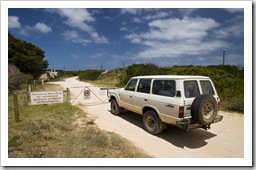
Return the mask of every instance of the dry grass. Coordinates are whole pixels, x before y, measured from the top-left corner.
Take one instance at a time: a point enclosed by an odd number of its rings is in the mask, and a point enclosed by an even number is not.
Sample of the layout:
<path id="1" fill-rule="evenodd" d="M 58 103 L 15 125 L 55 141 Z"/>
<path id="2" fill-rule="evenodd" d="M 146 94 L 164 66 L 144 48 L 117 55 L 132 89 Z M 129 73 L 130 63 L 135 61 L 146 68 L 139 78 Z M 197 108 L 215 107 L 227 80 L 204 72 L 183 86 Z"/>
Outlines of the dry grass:
<path id="1" fill-rule="evenodd" d="M 56 84 L 48 84 L 40 85 L 42 84 L 37 84 L 34 91 L 60 91 L 67 90 L 65 89 L 61 86 Z"/>
<path id="2" fill-rule="evenodd" d="M 118 85 L 118 80 L 114 77 L 107 77 L 97 80 L 89 82 L 94 85 L 102 87 L 102 86 L 107 87 L 116 87 L 117 83 Z"/>
<path id="3" fill-rule="evenodd" d="M 78 108 L 66 103 L 54 104 L 50 105 L 22 106 L 20 108 L 20 123 L 15 123 L 13 103 L 13 98 L 9 95 L 9 100 L 8 115 L 9 119 L 8 124 L 8 157 L 11 158 L 133 158 L 150 157 L 141 150 L 137 148 L 129 141 L 116 134 L 100 130 L 94 123 L 93 119 L 89 118 L 85 112 Z M 59 90 L 59 87 L 54 87 L 55 90 Z"/>

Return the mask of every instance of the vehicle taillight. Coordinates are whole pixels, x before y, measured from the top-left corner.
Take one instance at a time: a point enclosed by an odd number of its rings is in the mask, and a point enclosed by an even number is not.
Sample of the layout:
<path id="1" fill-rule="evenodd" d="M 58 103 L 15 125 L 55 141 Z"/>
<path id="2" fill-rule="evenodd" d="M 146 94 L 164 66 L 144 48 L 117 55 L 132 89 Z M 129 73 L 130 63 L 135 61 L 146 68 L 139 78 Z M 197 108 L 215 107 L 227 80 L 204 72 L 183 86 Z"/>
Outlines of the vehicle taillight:
<path id="1" fill-rule="evenodd" d="M 184 116 L 184 106 L 180 107 L 179 108 L 179 118 L 183 118 Z"/>

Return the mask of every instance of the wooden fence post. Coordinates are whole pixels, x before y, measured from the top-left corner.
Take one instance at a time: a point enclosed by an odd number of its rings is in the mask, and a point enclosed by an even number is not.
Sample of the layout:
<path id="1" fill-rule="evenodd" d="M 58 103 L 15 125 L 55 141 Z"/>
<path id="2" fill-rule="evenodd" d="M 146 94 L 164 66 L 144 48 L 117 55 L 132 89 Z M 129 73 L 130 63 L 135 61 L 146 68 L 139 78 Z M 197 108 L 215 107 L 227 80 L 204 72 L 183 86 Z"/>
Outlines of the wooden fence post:
<path id="1" fill-rule="evenodd" d="M 14 104 L 14 108 L 15 118 L 15 122 L 18 123 L 19 121 L 19 111 L 18 98 L 18 94 L 16 93 L 13 94 Z"/>
<path id="2" fill-rule="evenodd" d="M 29 95 L 29 93 L 27 92 L 23 92 L 23 99 L 24 97 L 23 101 L 23 105 L 26 106 L 28 105 Z"/>
<path id="3" fill-rule="evenodd" d="M 70 98 L 70 90 L 71 89 L 67 88 L 67 102 L 69 102 Z"/>

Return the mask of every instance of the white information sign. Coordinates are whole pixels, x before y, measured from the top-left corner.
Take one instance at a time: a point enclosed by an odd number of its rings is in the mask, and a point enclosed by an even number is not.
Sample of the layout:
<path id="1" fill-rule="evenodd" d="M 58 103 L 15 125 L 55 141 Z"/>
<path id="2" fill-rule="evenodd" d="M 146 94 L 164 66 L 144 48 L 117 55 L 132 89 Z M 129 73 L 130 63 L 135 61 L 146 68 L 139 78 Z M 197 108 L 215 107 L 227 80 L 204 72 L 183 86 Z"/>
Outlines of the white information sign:
<path id="1" fill-rule="evenodd" d="M 63 101 L 63 91 L 46 91 L 44 92 L 31 92 L 31 104 L 34 105 L 47 104 L 58 103 L 62 103 Z"/>

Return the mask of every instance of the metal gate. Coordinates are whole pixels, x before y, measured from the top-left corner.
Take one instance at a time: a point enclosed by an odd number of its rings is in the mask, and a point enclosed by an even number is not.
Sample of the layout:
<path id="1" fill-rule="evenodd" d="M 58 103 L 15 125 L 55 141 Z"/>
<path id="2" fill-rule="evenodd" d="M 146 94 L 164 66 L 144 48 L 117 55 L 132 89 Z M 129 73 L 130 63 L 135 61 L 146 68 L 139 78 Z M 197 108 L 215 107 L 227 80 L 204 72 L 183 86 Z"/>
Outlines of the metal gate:
<path id="1" fill-rule="evenodd" d="M 102 88 L 95 86 L 77 86 L 75 87 L 71 87 L 69 88 L 70 96 L 69 101 L 70 101 L 72 105 L 78 105 L 80 104 L 89 106 L 94 105 L 108 103 L 108 99 L 107 95 L 108 89 L 112 89 L 110 88 Z"/>

